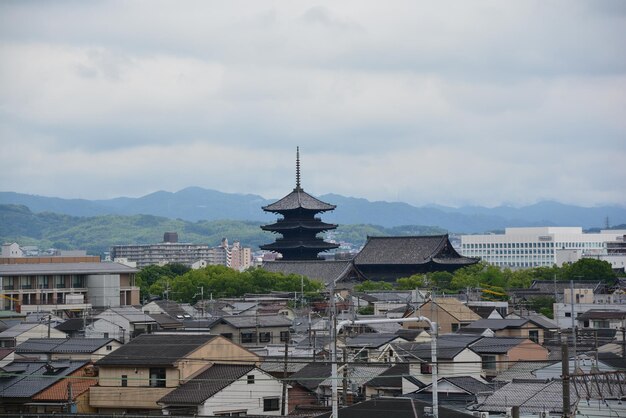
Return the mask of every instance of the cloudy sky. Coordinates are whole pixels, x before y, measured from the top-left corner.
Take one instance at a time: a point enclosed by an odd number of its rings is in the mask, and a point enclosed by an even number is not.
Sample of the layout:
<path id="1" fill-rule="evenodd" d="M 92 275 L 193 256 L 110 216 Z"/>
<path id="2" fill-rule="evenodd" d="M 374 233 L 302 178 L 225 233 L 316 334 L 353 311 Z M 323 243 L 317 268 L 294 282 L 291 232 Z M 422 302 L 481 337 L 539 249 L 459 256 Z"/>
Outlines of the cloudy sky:
<path id="1" fill-rule="evenodd" d="M 102 198 L 142 195 L 159 190 L 175 191 L 191 186 L 280 198 L 294 186 L 295 146 L 301 147 L 304 189 L 313 194 L 334 193 L 376 200 L 403 201 L 416 205 L 524 205 L 547 199 L 588 206 L 626 203 L 626 1 L 435 1 L 339 1 L 317 2 L 271 1 L 75 1 L 2 1 L 0 7 L 0 190 L 72 198 Z"/>

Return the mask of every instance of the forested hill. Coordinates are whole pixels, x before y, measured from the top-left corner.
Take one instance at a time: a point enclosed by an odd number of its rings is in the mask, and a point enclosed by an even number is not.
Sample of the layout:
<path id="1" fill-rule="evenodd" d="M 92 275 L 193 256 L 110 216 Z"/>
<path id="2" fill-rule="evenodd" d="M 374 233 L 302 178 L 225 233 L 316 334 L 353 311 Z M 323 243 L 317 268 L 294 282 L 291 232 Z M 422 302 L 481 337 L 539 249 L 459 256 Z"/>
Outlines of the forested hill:
<path id="1" fill-rule="evenodd" d="M 417 207 L 403 202 L 375 202 L 364 199 L 331 194 L 318 196 L 322 200 L 337 206 L 336 210 L 323 214 L 324 221 L 342 225 L 371 224 L 392 227 L 404 225 L 433 225 L 458 233 L 478 233 L 518 226 L 580 226 L 586 229 L 603 226 L 607 219 L 611 225 L 626 223 L 626 208 L 619 206 L 582 207 L 552 202 L 541 202 L 528 206 L 516 208 L 507 206 L 488 208 L 477 206 L 455 208 L 435 205 Z M 123 197 L 105 200 L 65 199 L 0 191 L 0 204 L 24 205 L 36 213 L 51 212 L 76 216 L 131 215 L 145 214 L 195 222 L 203 220 L 213 221 L 221 219 L 246 220 L 268 223 L 274 219 L 275 215 L 263 213 L 261 207 L 274 201 L 257 195 L 229 193 L 195 187 L 190 187 L 176 192 L 160 191 L 136 198 Z"/>
<path id="2" fill-rule="evenodd" d="M 17 242 L 21 245 L 36 245 L 42 248 L 73 249 L 86 249 L 89 254 L 100 255 L 109 250 L 112 245 L 129 244 L 147 244 L 161 242 L 165 231 L 178 231 L 180 242 L 187 242 L 217 246 L 224 236 L 231 242 L 238 239 L 244 246 L 257 250 L 259 245 L 273 241 L 277 236 L 259 229 L 261 222 L 228 220 L 201 221 L 193 222 L 150 215 L 106 215 L 87 217 L 64 215 L 50 212 L 34 213 L 28 207 L 21 205 L 0 205 L 0 242 Z M 359 245 L 363 243 L 368 235 L 424 235 L 445 233 L 443 229 L 423 226 L 403 226 L 388 228 L 372 225 L 342 225 L 334 234 L 335 239 Z"/>

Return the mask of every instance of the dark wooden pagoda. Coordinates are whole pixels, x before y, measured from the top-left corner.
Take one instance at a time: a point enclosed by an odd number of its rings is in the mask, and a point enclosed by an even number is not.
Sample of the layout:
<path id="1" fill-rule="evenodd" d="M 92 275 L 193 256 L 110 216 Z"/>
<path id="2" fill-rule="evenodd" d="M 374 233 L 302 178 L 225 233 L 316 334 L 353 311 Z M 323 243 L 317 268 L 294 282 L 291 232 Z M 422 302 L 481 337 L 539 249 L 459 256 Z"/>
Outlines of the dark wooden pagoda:
<path id="1" fill-rule="evenodd" d="M 299 149 L 298 147 L 296 162 L 296 186 L 291 193 L 276 202 L 261 208 L 265 211 L 278 214 L 283 217 L 272 224 L 260 226 L 263 230 L 281 234 L 283 238 L 278 238 L 275 242 L 260 246 L 261 249 L 281 253 L 284 260 L 319 260 L 318 253 L 337 248 L 338 244 L 328 243 L 316 235 L 320 233 L 337 228 L 336 224 L 323 223 L 315 214 L 333 210 L 336 206 L 321 201 L 310 195 L 303 190 L 300 183 L 300 168 Z"/>

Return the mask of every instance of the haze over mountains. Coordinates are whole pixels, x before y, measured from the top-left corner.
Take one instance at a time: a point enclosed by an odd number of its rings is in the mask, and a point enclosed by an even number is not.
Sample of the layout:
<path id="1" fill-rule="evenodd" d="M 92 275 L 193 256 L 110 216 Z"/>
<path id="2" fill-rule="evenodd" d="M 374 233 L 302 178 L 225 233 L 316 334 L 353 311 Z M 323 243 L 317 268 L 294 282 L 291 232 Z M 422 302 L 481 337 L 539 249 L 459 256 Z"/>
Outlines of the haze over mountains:
<path id="1" fill-rule="evenodd" d="M 611 225 L 626 223 L 626 208 L 617 206 L 605 206 L 589 208 L 563 204 L 555 202 L 541 202 L 533 205 L 517 208 L 505 206 L 490 208 L 475 206 L 456 208 L 434 205 L 419 207 L 400 202 L 372 202 L 365 199 L 326 194 L 318 196 L 321 200 L 337 205 L 337 210 L 323 215 L 325 221 L 343 224 L 371 224 L 389 227 L 404 225 L 429 225 L 444 228 L 451 232 L 464 233 L 475 233 L 502 229 L 508 226 L 581 226 L 585 228 L 603 227 L 608 216 Z M 0 192 L 0 204 L 15 204 L 24 205 L 34 212 L 51 212 L 76 216 L 91 216 L 111 214 L 124 215 L 146 214 L 190 221 L 226 219 L 267 222 L 275 217 L 262 212 L 261 207 L 276 200 L 263 198 L 259 195 L 227 193 L 196 187 L 190 187 L 176 192 L 160 191 L 136 198 L 123 197 L 105 200 L 66 199 L 8 192 Z"/>

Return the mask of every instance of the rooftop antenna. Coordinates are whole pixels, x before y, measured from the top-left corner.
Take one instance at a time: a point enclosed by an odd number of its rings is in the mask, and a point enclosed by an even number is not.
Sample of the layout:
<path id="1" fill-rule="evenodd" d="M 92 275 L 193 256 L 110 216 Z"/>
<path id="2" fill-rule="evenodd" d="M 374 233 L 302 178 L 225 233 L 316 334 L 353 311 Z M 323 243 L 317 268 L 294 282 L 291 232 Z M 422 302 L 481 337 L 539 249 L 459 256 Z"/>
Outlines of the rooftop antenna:
<path id="1" fill-rule="evenodd" d="M 297 148 L 296 171 L 296 189 L 300 189 L 301 188 L 300 177 L 300 164 L 299 149 L 299 145 Z"/>

